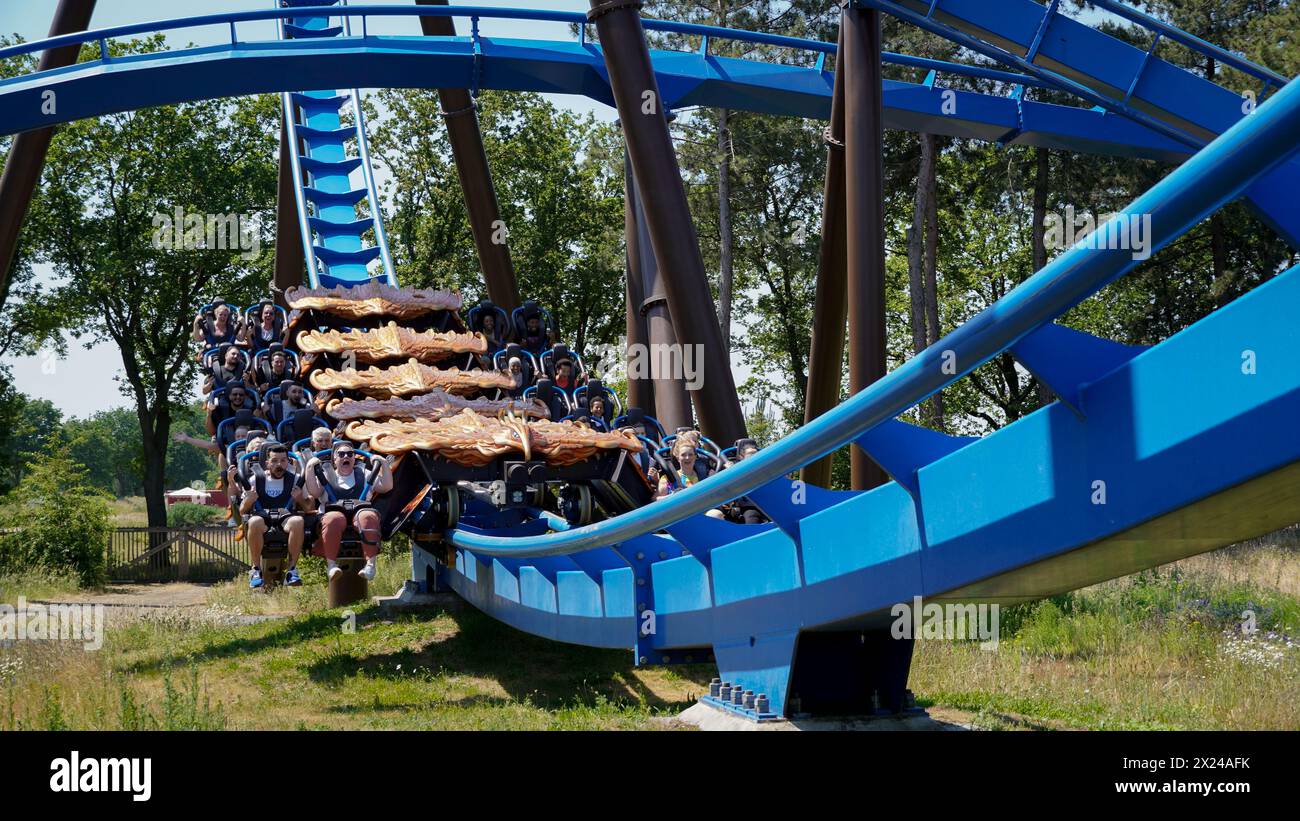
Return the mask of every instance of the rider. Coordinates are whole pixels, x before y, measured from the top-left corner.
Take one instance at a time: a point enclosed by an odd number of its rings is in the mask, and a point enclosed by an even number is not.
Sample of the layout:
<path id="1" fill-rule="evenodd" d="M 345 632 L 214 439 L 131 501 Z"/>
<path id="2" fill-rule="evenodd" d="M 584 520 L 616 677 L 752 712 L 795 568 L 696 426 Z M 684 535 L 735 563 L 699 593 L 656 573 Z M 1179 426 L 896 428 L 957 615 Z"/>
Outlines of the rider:
<path id="1" fill-rule="evenodd" d="M 331 449 L 333 444 L 333 434 L 330 429 L 321 427 L 313 430 L 311 434 L 311 445 L 313 452 Z"/>
<path id="2" fill-rule="evenodd" d="M 522 343 L 524 348 L 531 353 L 539 356 L 550 344 L 549 333 L 543 328 L 541 316 L 533 313 L 526 320 Z"/>
<path id="3" fill-rule="evenodd" d="M 277 424 L 284 419 L 292 419 L 296 411 L 310 409 L 310 403 L 305 395 L 303 386 L 293 379 L 284 379 L 280 385 L 279 399 L 268 403 L 265 409 L 270 420 Z"/>
<path id="4" fill-rule="evenodd" d="M 698 433 L 691 431 L 679 434 L 673 443 L 671 453 L 677 465 L 677 479 L 661 474 L 658 480 L 658 491 L 655 498 L 663 498 L 673 493 L 690 487 L 707 477 L 708 472 L 698 460 L 697 449 L 700 443 Z M 720 509 L 709 509 L 705 514 L 714 518 L 726 518 Z"/>
<path id="5" fill-rule="evenodd" d="M 485 313 L 482 318 L 480 331 L 486 339 L 488 344 L 487 354 L 490 356 L 503 348 L 503 343 L 498 337 L 498 333 L 496 325 L 497 321 L 496 316 L 490 313 Z"/>
<path id="6" fill-rule="evenodd" d="M 302 583 L 296 567 L 303 543 L 305 531 L 303 518 L 301 514 L 309 504 L 303 493 L 303 479 L 289 470 L 289 454 L 284 444 L 274 443 L 267 447 L 262 471 L 256 475 L 243 495 L 240 511 L 246 518 L 248 544 L 253 567 L 250 573 L 250 587 L 256 589 L 263 584 L 260 569 L 261 554 L 265 535 L 270 528 L 279 526 L 287 535 L 290 566 L 285 577 L 286 585 L 297 586 Z M 282 510 L 278 521 L 268 514 Z"/>
<path id="7" fill-rule="evenodd" d="M 555 387 L 568 393 L 572 393 L 576 385 L 574 374 L 574 364 L 572 358 L 564 357 L 557 360 L 555 364 Z"/>
<path id="8" fill-rule="evenodd" d="M 257 367 L 253 369 L 252 378 L 258 390 L 266 390 L 280 384 L 286 379 L 294 378 L 288 366 L 288 358 L 283 349 L 278 347 L 280 343 L 273 343 L 268 354 L 263 355 Z"/>
<path id="9" fill-rule="evenodd" d="M 235 342 L 239 331 L 238 324 L 232 317 L 232 308 L 220 300 L 214 304 L 211 317 L 207 316 L 201 310 L 195 317 L 192 329 L 192 336 L 195 341 L 203 343 L 205 348 L 212 348 Z"/>
<path id="10" fill-rule="evenodd" d="M 745 524 L 759 524 L 770 521 L 748 496 L 743 496 L 726 506 L 730 520 Z M 738 462 L 758 453 L 758 444 L 752 438 L 742 438 L 735 441 L 735 461 Z"/>
<path id="11" fill-rule="evenodd" d="M 314 458 L 308 462 L 306 473 L 306 491 L 323 506 L 346 499 L 365 499 L 371 489 L 377 496 L 392 490 L 393 480 L 391 470 L 386 460 L 382 461 L 372 489 L 367 487 L 366 471 L 357 463 L 355 448 L 350 441 L 342 440 L 333 443 L 332 464 L 326 465 Z M 326 558 L 328 575 L 331 579 L 343 571 L 337 564 L 342 535 L 348 524 L 347 516 L 343 511 L 327 510 L 320 517 L 318 546 Z M 365 579 L 374 580 L 380 544 L 380 521 L 378 513 L 372 508 L 362 508 L 355 511 L 352 523 L 361 536 L 366 563 L 360 574 Z"/>
<path id="12" fill-rule="evenodd" d="M 591 426 L 596 429 L 604 431 L 609 429 L 608 408 L 605 396 L 598 394 L 590 397 L 588 404 L 588 410 L 590 417 Z"/>
<path id="13" fill-rule="evenodd" d="M 516 398 L 522 395 L 524 391 L 528 388 L 528 380 L 523 365 L 522 359 L 516 356 L 509 359 L 506 368 L 506 373 L 513 382 L 513 386 L 505 392 L 512 398 Z"/>
<path id="14" fill-rule="evenodd" d="M 260 305 L 256 321 L 250 322 L 247 328 L 244 343 L 252 348 L 253 353 L 269 348 L 273 343 L 283 342 L 283 327 L 276 306 L 270 302 L 265 302 Z"/>
<path id="15" fill-rule="evenodd" d="M 237 426 L 237 439 L 219 458 L 219 467 L 228 460 L 229 464 L 223 471 L 224 485 L 228 493 L 230 518 L 237 526 L 234 541 L 241 541 L 246 535 L 246 519 L 240 512 L 243 494 L 252 487 L 255 479 L 264 474 L 261 462 L 262 445 L 267 441 L 267 433 L 259 429 L 255 430 L 242 426 Z M 244 431 L 241 436 L 238 431 Z"/>
<path id="16" fill-rule="evenodd" d="M 226 402 L 222 403 L 219 397 L 212 397 L 207 403 L 206 407 L 207 413 L 205 421 L 206 427 L 209 433 L 215 435 L 221 422 L 236 415 L 242 410 L 248 410 L 255 416 L 261 417 L 261 412 L 254 403 L 244 383 L 237 381 L 232 381 L 226 384 L 225 393 Z"/>
<path id="17" fill-rule="evenodd" d="M 239 348 L 232 345 L 226 345 L 220 349 L 216 360 L 211 363 L 208 374 L 203 385 L 203 393 L 209 393 L 218 385 L 226 385 L 232 382 L 246 382 L 247 376 L 243 356 Z"/>

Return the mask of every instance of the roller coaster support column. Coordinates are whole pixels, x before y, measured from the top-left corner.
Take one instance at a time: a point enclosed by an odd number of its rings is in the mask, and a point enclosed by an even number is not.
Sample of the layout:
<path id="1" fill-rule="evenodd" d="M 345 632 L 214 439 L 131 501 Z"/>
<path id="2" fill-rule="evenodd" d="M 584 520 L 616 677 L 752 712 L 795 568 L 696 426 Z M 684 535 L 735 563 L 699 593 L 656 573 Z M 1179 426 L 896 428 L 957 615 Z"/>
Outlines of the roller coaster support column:
<path id="1" fill-rule="evenodd" d="M 641 310 L 644 300 L 643 279 L 641 259 L 642 250 L 639 237 L 644 221 L 640 218 L 631 163 L 625 152 L 624 162 L 625 182 L 625 221 L 626 275 L 625 280 L 627 349 L 625 358 L 628 366 L 627 387 L 627 402 L 629 407 L 637 407 L 653 417 L 656 413 L 653 382 L 649 378 L 634 371 L 633 366 L 636 361 L 632 356 L 633 352 L 648 350 L 647 321 Z"/>
<path id="2" fill-rule="evenodd" d="M 643 186 L 641 203 L 672 318 L 686 363 L 693 365 L 697 388 L 690 391 L 703 432 L 718 442 L 729 442 L 745 435 L 745 424 L 716 314 L 669 129 L 639 14 L 640 0 L 592 0 L 588 17 L 596 26 L 635 177 Z"/>
<path id="3" fill-rule="evenodd" d="M 5 304 L 10 284 L 10 271 L 22 226 L 33 194 L 40 180 L 54 128 L 43 128 L 19 134 L 14 137 L 0 180 L 0 309 Z M 86 30 L 94 10 L 96 0 L 60 0 L 49 33 L 50 37 Z M 44 71 L 74 64 L 80 51 L 79 44 L 43 51 L 36 71 Z"/>
<path id="4" fill-rule="evenodd" d="M 857 393 L 886 374 L 885 320 L 883 186 L 883 127 L 879 12 L 858 6 L 858 0 L 844 0 L 842 5 L 840 66 L 844 75 L 845 156 L 847 247 L 847 285 L 850 392 Z M 855 444 L 851 449 L 853 490 L 867 489 L 886 483 L 886 474 Z"/>
<path id="5" fill-rule="evenodd" d="M 837 59 L 830 121 L 824 134 L 828 149 L 824 191 L 820 253 L 809 361 L 809 373 L 806 393 L 805 424 L 835 406 L 839 402 L 845 337 L 847 276 L 846 269 L 845 181 L 844 170 L 844 75 L 841 62 Z M 829 455 L 802 468 L 801 477 L 804 482 L 824 487 L 830 487 L 833 456 Z"/>
<path id="6" fill-rule="evenodd" d="M 649 382 L 652 386 L 653 412 L 660 423 L 670 432 L 692 424 L 691 401 L 681 374 L 675 374 L 656 352 L 679 350 L 678 338 L 665 292 L 664 280 L 654 255 L 641 194 L 641 188 L 633 170 L 631 177 L 631 200 L 636 230 L 636 243 L 640 275 L 638 313 L 644 323 L 647 350 L 641 352 L 641 365 L 649 365 Z M 628 380 L 631 385 L 631 369 Z"/>
<path id="7" fill-rule="evenodd" d="M 439 88 L 438 93 L 459 177 L 473 235 L 490 299 L 509 313 L 519 306 L 521 301 L 511 257 L 506 239 L 507 227 L 502 219 L 477 117 L 476 105 L 467 90 L 458 88 Z M 420 17 L 422 30 L 425 36 L 455 36 L 456 32 L 452 17 Z M 447 0 L 416 0 L 416 4 L 424 6 L 447 6 Z"/>
<path id="8" fill-rule="evenodd" d="M 303 283 L 306 263 L 298 219 L 295 188 L 301 181 L 294 181 L 288 141 L 288 130 L 282 120 L 280 144 L 274 278 L 277 304 L 287 308 L 284 292 Z M 291 112 L 284 111 L 282 117 L 292 116 Z"/>

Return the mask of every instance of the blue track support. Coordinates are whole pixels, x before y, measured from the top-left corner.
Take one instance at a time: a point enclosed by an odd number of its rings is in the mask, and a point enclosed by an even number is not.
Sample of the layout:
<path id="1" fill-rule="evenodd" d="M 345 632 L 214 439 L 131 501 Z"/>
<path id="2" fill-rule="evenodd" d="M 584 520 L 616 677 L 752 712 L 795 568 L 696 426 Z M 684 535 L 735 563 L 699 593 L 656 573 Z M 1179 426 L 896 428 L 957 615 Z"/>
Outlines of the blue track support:
<path id="1" fill-rule="evenodd" d="M 1198 149 L 1254 110 L 1246 98 L 1255 88 L 1225 88 L 1082 23 L 1047 10 L 1052 25 L 1045 26 L 1044 7 L 1033 0 L 946 0 L 932 7 L 920 0 L 860 0 L 861 4 L 883 11 L 1041 79 L 1093 103 Z M 1300 188 L 1300 161 L 1282 165 L 1245 194 L 1259 216 L 1294 248 L 1300 248 L 1300 213 L 1280 194 Z M 1266 82 L 1265 88 L 1286 83 L 1285 78 L 1111 0 L 1094 4 L 1123 15 L 1164 37 L 1177 40 Z"/>
<path id="2" fill-rule="evenodd" d="M 866 432 L 856 440 L 858 445 L 899 484 L 915 497 L 919 497 L 918 470 L 978 439 L 978 437 L 952 436 L 897 420 L 890 420 Z"/>
<path id="3" fill-rule="evenodd" d="M 371 167 L 359 92 L 354 88 L 344 95 L 332 90 L 284 91 L 282 99 L 291 163 L 298 186 L 296 195 L 309 281 L 312 287 L 352 286 L 377 280 L 395 286 L 394 269 L 382 223 L 380 202 Z M 281 38 L 297 40 L 340 38 L 351 31 L 349 25 L 334 25 L 330 16 L 304 14 L 286 18 L 280 24 Z M 292 8 L 333 6 L 339 1 L 285 0 L 277 4 Z M 343 111 L 351 105 L 352 121 L 344 125 Z M 358 206 L 364 205 L 369 215 L 358 218 Z M 349 155 L 348 142 L 354 143 L 357 155 Z M 381 261 L 377 269 L 370 267 L 375 260 Z M 367 234 L 373 235 L 373 244 L 367 243 Z M 359 170 L 360 180 L 353 179 Z"/>
<path id="4" fill-rule="evenodd" d="M 1147 347 L 1126 345 L 1054 324 L 1049 324 L 1028 335 L 1011 348 L 1012 354 L 1062 401 L 1078 413 L 1083 415 L 1082 397 L 1088 385 L 1132 359 Z"/>

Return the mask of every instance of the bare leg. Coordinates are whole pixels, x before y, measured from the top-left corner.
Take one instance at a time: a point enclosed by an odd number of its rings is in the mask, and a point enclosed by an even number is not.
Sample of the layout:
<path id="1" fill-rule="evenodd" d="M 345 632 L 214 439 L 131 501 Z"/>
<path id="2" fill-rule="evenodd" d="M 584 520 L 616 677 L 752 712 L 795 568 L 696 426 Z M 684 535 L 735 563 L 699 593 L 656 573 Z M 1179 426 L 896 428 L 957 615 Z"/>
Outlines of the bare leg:
<path id="1" fill-rule="evenodd" d="M 291 516 L 282 523 L 288 535 L 287 542 L 291 568 L 296 566 L 302 550 L 305 532 L 303 518 L 299 516 Z"/>

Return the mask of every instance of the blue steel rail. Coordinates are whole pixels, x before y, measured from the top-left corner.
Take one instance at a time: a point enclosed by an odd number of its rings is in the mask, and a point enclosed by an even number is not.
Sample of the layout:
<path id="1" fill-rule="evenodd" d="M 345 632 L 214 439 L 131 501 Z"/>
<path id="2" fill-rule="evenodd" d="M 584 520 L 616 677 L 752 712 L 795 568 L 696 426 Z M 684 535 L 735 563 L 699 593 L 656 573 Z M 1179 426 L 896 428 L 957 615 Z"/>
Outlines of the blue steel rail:
<path id="1" fill-rule="evenodd" d="M 347 8 L 318 6 L 229 13 L 93 30 L 0 49 L 0 59 L 76 43 L 99 43 L 103 55 L 111 38 L 221 24 L 230 29 L 229 44 L 86 62 L 63 70 L 24 75 L 0 82 L 0 134 L 143 107 L 241 94 L 293 91 L 292 80 L 306 71 L 335 87 L 452 86 L 575 93 L 612 104 L 599 46 L 584 42 L 484 38 L 474 24 L 468 38 L 375 36 L 364 29 L 367 16 L 461 16 L 580 23 L 585 16 L 567 12 L 469 7 L 372 6 Z M 885 62 L 931 72 L 924 83 L 885 81 L 886 126 L 959 137 L 1179 162 L 1191 152 L 1185 144 L 1099 111 L 937 86 L 936 75 L 957 75 L 1017 86 L 1048 85 L 1033 76 L 900 54 L 885 54 Z M 803 39 L 646 19 L 646 28 L 701 37 L 699 52 L 652 51 L 660 87 L 670 108 L 699 105 L 824 119 L 829 115 L 831 80 L 823 58 L 835 54 L 835 44 Z M 238 23 L 281 19 L 315 10 L 362 20 L 362 34 L 296 42 L 239 40 Z M 710 44 L 727 40 L 784 48 L 819 57 L 806 67 L 710 54 Z M 54 115 L 40 104 L 45 91 L 56 91 L 60 102 Z"/>
<path id="2" fill-rule="evenodd" d="M 333 90 L 305 90 L 282 93 L 282 106 L 299 220 L 310 287 L 350 286 L 378 280 L 396 286 L 393 264 L 383 225 L 378 192 L 373 176 L 359 91 L 353 87 L 345 96 Z M 281 39 L 312 39 L 350 35 L 350 26 L 332 27 L 330 17 L 304 14 L 304 7 L 321 8 L 314 0 L 285 0 L 286 7 L 297 10 L 296 16 L 280 18 L 277 26 Z M 343 110 L 350 104 L 354 116 L 350 125 L 344 125 Z M 357 208 L 365 203 L 369 215 L 359 218 Z M 362 176 L 359 187 L 352 182 L 352 174 L 359 171 Z M 356 157 L 349 156 L 348 141 L 356 144 Z M 374 232 L 374 244 L 366 245 L 365 235 Z M 371 271 L 370 262 L 380 260 L 379 271 Z"/>

